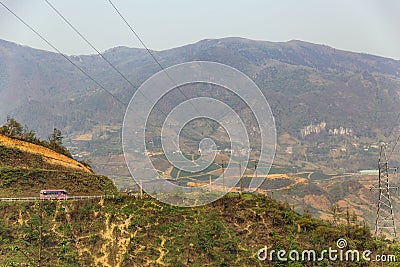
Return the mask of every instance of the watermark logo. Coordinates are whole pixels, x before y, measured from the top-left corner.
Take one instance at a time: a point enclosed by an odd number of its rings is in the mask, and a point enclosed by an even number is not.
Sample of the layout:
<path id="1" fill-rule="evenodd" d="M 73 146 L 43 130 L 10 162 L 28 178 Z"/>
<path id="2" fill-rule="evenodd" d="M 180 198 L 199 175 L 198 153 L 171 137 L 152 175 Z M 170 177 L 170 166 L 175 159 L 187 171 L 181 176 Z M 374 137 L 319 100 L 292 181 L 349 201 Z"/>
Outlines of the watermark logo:
<path id="1" fill-rule="evenodd" d="M 347 241 L 345 239 L 341 238 L 342 239 L 338 239 L 336 243 L 338 248 L 341 249 L 343 249 L 347 247 Z"/>
<path id="2" fill-rule="evenodd" d="M 223 64 L 212 62 L 197 61 L 175 65 L 157 73 L 144 82 L 135 93 L 126 110 L 123 126 L 122 142 L 125 159 L 130 172 L 135 181 L 150 195 L 165 203 L 178 206 L 197 206 L 207 204 L 220 198 L 237 185 L 245 169 L 238 173 L 238 163 L 246 167 L 251 158 L 254 160 L 250 135 L 255 133 L 249 131 L 249 122 L 227 103 L 218 99 L 205 95 L 190 98 L 185 92 L 183 87 L 193 84 L 200 88 L 207 85 L 222 88 L 239 98 L 251 111 L 257 125 L 251 126 L 259 136 L 257 145 L 256 163 L 263 168 L 262 174 L 252 178 L 246 186 L 254 190 L 262 184 L 271 166 L 275 154 L 276 136 L 275 122 L 269 105 L 263 93 L 251 79 L 238 70 Z M 192 187 L 179 185 L 172 179 L 166 179 L 161 174 L 157 161 L 152 157 L 161 155 L 175 168 L 181 172 L 192 173 L 200 173 L 215 163 L 219 149 L 215 141 L 210 138 L 204 138 L 198 142 L 198 157 L 189 159 L 182 151 L 180 146 L 182 130 L 189 122 L 200 118 L 204 118 L 217 123 L 226 132 L 230 142 L 229 159 L 223 168 L 224 172 L 209 183 L 205 183 L 201 186 Z M 179 103 L 170 100 L 166 105 L 160 107 L 160 103 L 164 97 L 174 90 L 179 90 L 184 99 Z M 146 136 L 160 134 L 156 141 L 161 143 L 162 151 L 150 151 Z M 159 113 L 158 119 L 163 117 L 163 121 L 158 128 L 151 125 L 155 120 L 150 120 L 151 114 Z M 172 103 L 174 107 L 164 108 Z"/>
<path id="3" fill-rule="evenodd" d="M 315 250 L 304 250 L 300 251 L 296 250 L 292 250 L 288 251 L 283 249 L 279 250 L 269 249 L 266 245 L 257 252 L 257 256 L 258 260 L 263 261 L 276 261 L 276 260 L 284 262 L 289 261 L 314 261 L 312 262 L 327 260 L 331 261 L 352 262 L 358 262 L 361 260 L 368 262 L 374 261 L 377 262 L 395 262 L 396 260 L 395 255 L 376 255 L 372 257 L 373 252 L 369 250 L 360 251 L 356 249 L 347 249 L 348 244 L 346 239 L 341 238 L 337 240 L 336 245 L 337 248 L 330 247 L 319 252 Z"/>

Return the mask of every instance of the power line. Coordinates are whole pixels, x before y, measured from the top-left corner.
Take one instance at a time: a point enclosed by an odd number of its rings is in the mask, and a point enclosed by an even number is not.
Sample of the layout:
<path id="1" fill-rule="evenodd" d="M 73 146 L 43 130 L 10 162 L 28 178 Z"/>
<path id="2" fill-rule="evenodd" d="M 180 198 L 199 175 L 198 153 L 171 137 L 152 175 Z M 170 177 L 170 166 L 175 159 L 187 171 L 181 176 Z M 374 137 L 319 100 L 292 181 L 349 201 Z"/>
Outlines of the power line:
<path id="1" fill-rule="evenodd" d="M 396 127 L 396 125 L 399 121 L 400 117 L 400 113 L 399 113 L 395 121 L 395 123 L 393 123 L 393 125 L 391 129 L 387 138 L 387 142 L 393 131 Z M 389 152 L 388 161 L 389 161 L 400 139 L 400 134 L 399 134 L 393 147 L 390 153 Z"/>
<path id="2" fill-rule="evenodd" d="M 105 57 L 75 26 L 74 27 L 70 21 L 53 5 L 47 0 L 43 0 L 63 19 L 63 21 L 66 23 L 87 43 L 93 50 L 97 52 L 98 55 L 108 64 L 125 80 L 136 90 L 138 89 L 138 86 L 134 85 L 120 70 Z M 151 103 L 150 99 L 142 92 L 140 90 L 139 92 L 145 99 Z M 159 111 L 166 117 L 168 116 L 165 112 L 160 109 L 159 107 L 155 106 L 155 108 Z M 126 103 L 125 106 L 127 106 Z"/>
<path id="3" fill-rule="evenodd" d="M 47 44 L 56 51 L 81 72 L 91 80 L 103 90 L 106 92 L 125 107 L 129 105 L 125 103 L 112 93 L 108 90 L 95 79 L 91 76 L 83 69 L 73 62 L 69 57 L 64 54 L 56 47 L 36 30 L 26 22 L 14 12 L 6 5 L 0 1 L 0 4 L 6 9 L 22 23 L 33 32 Z M 141 43 L 146 50 L 161 69 L 166 75 L 173 83 L 177 89 L 187 100 L 189 99 L 176 83 L 157 59 L 151 51 L 145 44 L 138 34 L 134 31 L 132 27 L 122 15 L 115 5 L 113 4 L 111 0 L 108 0 L 112 6 L 131 31 Z M 95 48 L 93 44 L 78 31 L 77 28 L 72 25 L 48 0 L 44 0 L 74 31 L 90 46 L 120 75 L 134 88 L 137 89 L 137 87 L 131 82 L 108 60 L 103 56 L 99 50 Z M 160 109 L 160 108 L 156 106 L 154 107 L 167 117 L 167 114 Z M 149 102 L 149 99 L 141 92 L 141 93 Z M 197 110 L 195 106 L 190 102 L 194 109 Z"/>
<path id="4" fill-rule="evenodd" d="M 119 98 L 108 90 L 95 79 L 84 70 L 75 63 L 67 56 L 64 54 L 56 47 L 36 30 L 26 22 L 13 11 L 6 5 L 2 2 L 0 0 L 0 4 L 9 12 L 28 28 L 53 49 L 81 72 L 87 77 L 91 80 L 103 90 L 106 92 L 113 98 L 118 102 L 124 106 L 125 108 L 128 107 L 128 104 L 119 99 Z M 167 114 L 160 109 L 159 107 L 155 106 L 155 108 L 167 117 Z M 149 100 L 142 92 L 141 93 L 145 99 Z M 148 124 L 153 125 L 155 124 L 148 122 L 147 121 Z M 135 88 L 136 88 L 131 82 L 130 84 Z M 83 37 L 84 36 L 80 34 L 82 38 L 87 39 Z M 95 46 L 91 46 L 97 51 L 99 51 L 93 47 Z M 121 75 L 123 74 L 118 71 L 116 72 L 120 73 Z M 105 59 L 104 57 L 101 58 Z"/>
<path id="5" fill-rule="evenodd" d="M 392 154 L 394 151 L 396 147 L 396 146 L 398 143 L 400 139 L 400 134 L 397 138 L 395 143 L 388 157 L 388 161 L 389 161 L 391 156 L 392 156 Z"/>
<path id="6" fill-rule="evenodd" d="M 112 6 L 117 13 L 129 28 L 131 31 L 136 37 L 151 56 L 161 69 L 165 71 L 164 67 L 163 67 L 151 51 L 146 45 L 140 37 L 127 21 L 118 9 L 113 3 L 111 0 L 108 0 L 108 1 Z M 172 81 L 171 77 L 167 76 L 171 79 Z M 166 73 L 167 75 L 169 74 L 167 73 Z"/>
<path id="7" fill-rule="evenodd" d="M 51 43 L 36 30 L 32 27 L 14 12 L 7 6 L 2 2 L 0 0 L 0 4 L 15 17 L 28 28 L 40 38 L 47 44 L 56 51 L 75 67 L 86 76 L 91 80 L 103 90 L 106 92 L 125 107 L 128 105 L 125 103 L 108 90 L 92 77 L 84 70 L 72 61 L 69 57 L 64 54 Z"/>
<path id="8" fill-rule="evenodd" d="M 400 113 L 399 113 L 395 121 L 392 126 L 391 130 L 389 132 L 388 139 L 390 137 L 392 133 L 396 126 L 396 125 L 399 121 L 400 117 Z"/>
<path id="9" fill-rule="evenodd" d="M 105 57 L 104 56 L 90 41 L 79 32 L 77 28 L 72 25 L 66 18 L 66 17 L 61 14 L 61 12 L 56 9 L 54 5 L 53 5 L 47 0 L 43 0 L 64 20 L 65 24 L 66 23 L 86 42 L 92 49 L 96 51 L 99 56 L 105 61 L 122 77 L 135 89 L 136 89 L 139 87 L 135 85 L 122 73 Z"/>
<path id="10" fill-rule="evenodd" d="M 108 0 L 108 1 L 116 12 L 128 27 L 130 30 L 135 36 L 150 55 L 160 68 L 165 74 L 168 78 L 175 86 L 176 89 L 184 96 L 186 100 L 189 100 L 189 98 L 180 88 L 168 73 L 166 70 L 152 52 L 146 45 L 144 42 L 133 28 L 124 17 L 117 7 L 115 6 L 111 0 Z M 194 103 L 190 102 L 194 109 L 199 113 L 197 109 L 193 104 Z"/>

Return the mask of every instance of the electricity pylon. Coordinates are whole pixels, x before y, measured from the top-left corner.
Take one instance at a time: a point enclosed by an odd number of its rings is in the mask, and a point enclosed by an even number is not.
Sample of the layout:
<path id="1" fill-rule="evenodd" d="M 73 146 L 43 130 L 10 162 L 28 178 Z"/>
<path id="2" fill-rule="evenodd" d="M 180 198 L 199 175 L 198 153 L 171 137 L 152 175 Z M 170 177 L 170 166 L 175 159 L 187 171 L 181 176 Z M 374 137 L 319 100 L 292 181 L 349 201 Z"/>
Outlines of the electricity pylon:
<path id="1" fill-rule="evenodd" d="M 379 197 L 378 201 L 376 218 L 375 229 L 375 236 L 385 233 L 392 235 L 396 239 L 396 227 L 393 209 L 392 203 L 390 195 L 390 191 L 394 189 L 396 190 L 399 188 L 390 186 L 389 171 L 388 161 L 383 146 L 380 146 L 380 154 L 378 162 L 379 177 L 378 178 L 378 187 L 374 187 L 370 189 L 377 189 L 379 193 Z M 394 170 L 397 172 L 397 169 Z"/>

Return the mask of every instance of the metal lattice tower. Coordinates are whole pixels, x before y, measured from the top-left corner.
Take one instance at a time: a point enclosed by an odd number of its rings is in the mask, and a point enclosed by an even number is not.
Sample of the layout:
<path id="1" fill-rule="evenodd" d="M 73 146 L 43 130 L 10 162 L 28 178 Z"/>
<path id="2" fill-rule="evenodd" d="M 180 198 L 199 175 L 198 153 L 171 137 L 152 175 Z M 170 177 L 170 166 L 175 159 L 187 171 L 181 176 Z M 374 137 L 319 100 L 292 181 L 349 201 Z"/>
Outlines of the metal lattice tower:
<path id="1" fill-rule="evenodd" d="M 379 193 L 379 198 L 377 208 L 376 220 L 375 227 L 375 235 L 377 236 L 381 234 L 389 234 L 395 238 L 396 236 L 396 227 L 392 203 L 390 195 L 390 191 L 394 189 L 398 190 L 398 187 L 390 187 L 389 170 L 388 162 L 383 145 L 380 148 L 380 154 L 378 162 L 379 177 L 378 178 L 378 187 L 374 187 L 371 189 L 377 189 Z M 397 172 L 397 169 L 394 170 Z"/>

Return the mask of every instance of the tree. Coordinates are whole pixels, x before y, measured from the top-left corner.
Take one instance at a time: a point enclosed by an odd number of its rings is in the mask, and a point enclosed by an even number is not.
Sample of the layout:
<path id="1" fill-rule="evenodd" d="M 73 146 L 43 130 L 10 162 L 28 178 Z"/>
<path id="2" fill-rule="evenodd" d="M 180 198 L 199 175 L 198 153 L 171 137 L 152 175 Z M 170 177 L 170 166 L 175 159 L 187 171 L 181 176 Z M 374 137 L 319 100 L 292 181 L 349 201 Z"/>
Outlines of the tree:
<path id="1" fill-rule="evenodd" d="M 48 143 L 47 147 L 57 152 L 65 155 L 72 158 L 72 156 L 70 152 L 63 146 L 62 142 L 63 138 L 61 130 L 54 128 L 53 131 L 53 133 L 48 136 L 49 143 Z"/>
<path id="2" fill-rule="evenodd" d="M 21 138 L 23 134 L 24 130 L 21 124 L 13 118 L 12 118 L 8 116 L 7 119 L 7 123 L 3 126 L 0 129 L 0 134 L 2 134 L 11 137 L 17 137 Z"/>
<path id="3" fill-rule="evenodd" d="M 53 133 L 48 136 L 49 142 L 52 149 L 57 151 L 57 150 L 62 148 L 62 139 L 63 139 L 61 130 L 54 128 L 53 131 Z"/>
<path id="4" fill-rule="evenodd" d="M 34 143 L 38 142 L 38 141 L 35 135 L 36 134 L 35 131 L 31 130 L 26 126 L 25 125 L 23 132 L 23 137 L 22 135 L 23 140 L 27 141 L 28 142 Z"/>
<path id="5" fill-rule="evenodd" d="M 336 225 L 337 225 L 339 220 L 339 216 L 341 212 L 340 206 L 337 204 L 333 204 L 330 208 L 331 213 L 333 216 L 333 224 Z"/>

